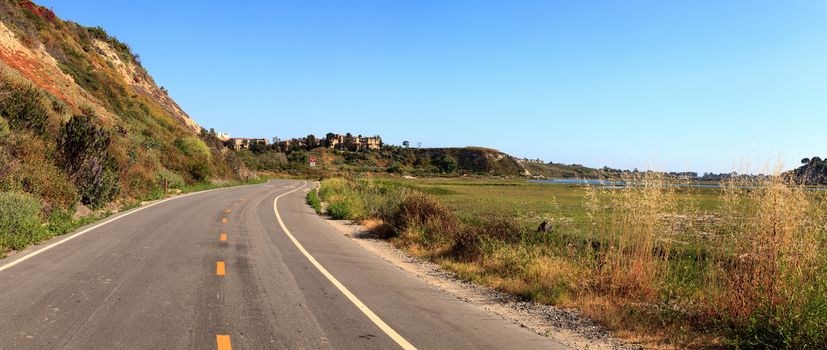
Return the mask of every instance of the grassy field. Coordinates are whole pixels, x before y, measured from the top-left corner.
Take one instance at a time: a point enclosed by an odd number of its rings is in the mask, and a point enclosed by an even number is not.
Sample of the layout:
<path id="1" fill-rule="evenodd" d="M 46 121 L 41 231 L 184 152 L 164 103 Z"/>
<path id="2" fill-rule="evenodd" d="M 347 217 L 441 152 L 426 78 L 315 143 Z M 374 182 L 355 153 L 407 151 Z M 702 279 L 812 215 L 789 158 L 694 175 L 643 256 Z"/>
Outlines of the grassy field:
<path id="1" fill-rule="evenodd" d="M 582 223 L 588 218 L 584 201 L 588 187 L 580 185 L 564 185 L 528 182 L 522 179 L 510 180 L 470 179 L 456 178 L 438 178 L 434 179 L 381 179 L 375 181 L 393 183 L 397 185 L 410 187 L 439 197 L 443 202 L 462 215 L 505 214 L 536 225 L 545 219 L 554 219 L 563 222 L 573 222 Z M 681 196 L 680 200 L 686 205 L 697 205 L 700 209 L 712 212 L 718 211 L 720 190 L 707 188 L 687 188 L 679 190 Z"/>
<path id="2" fill-rule="evenodd" d="M 350 180 L 336 179 L 324 180 L 318 196 L 328 204 L 328 214 L 340 218 L 361 220 L 410 253 L 439 263 L 464 278 L 539 302 L 578 309 L 615 330 L 619 335 L 651 347 L 824 348 L 827 337 L 827 276 L 824 191 L 808 191 L 775 178 L 753 183 L 727 183 L 721 189 L 673 186 L 672 181 L 654 174 L 631 180 L 641 186 L 617 189 L 584 186 L 539 184 L 522 181 L 463 178 L 413 179 L 387 178 Z M 551 233 L 536 233 L 537 226 L 546 219 L 555 227 Z"/>

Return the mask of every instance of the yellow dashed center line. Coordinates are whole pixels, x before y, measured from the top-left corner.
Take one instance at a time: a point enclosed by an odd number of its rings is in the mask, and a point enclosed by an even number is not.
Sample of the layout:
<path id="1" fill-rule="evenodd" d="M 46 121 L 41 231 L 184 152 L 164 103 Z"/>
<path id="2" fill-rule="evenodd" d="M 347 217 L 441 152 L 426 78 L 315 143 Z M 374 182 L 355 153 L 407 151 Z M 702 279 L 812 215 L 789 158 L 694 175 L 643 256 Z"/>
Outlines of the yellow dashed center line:
<path id="1" fill-rule="evenodd" d="M 220 276 L 224 276 L 225 274 L 225 263 L 222 261 L 220 261 L 216 263 L 216 275 Z"/>
<path id="2" fill-rule="evenodd" d="M 225 233 L 221 233 L 220 236 L 220 241 L 227 241 L 227 234 Z"/>
<path id="3" fill-rule="evenodd" d="M 217 347 L 218 350 L 230 350 L 232 349 L 231 345 L 230 336 L 228 335 L 216 335 Z"/>
<path id="4" fill-rule="evenodd" d="M 224 212 L 227 213 L 231 213 L 232 211 L 232 209 L 228 209 Z"/>
<path id="5" fill-rule="evenodd" d="M 222 218 L 222 223 L 226 224 L 228 221 L 228 219 L 226 218 Z"/>

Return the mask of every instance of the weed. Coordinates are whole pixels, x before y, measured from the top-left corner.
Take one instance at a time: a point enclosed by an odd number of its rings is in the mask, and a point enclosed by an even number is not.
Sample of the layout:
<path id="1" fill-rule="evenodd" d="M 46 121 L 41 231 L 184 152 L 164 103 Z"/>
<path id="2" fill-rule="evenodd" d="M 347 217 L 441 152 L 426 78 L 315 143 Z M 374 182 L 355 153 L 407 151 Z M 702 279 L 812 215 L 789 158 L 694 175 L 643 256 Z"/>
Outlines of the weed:
<path id="1" fill-rule="evenodd" d="M 322 212 L 321 202 L 320 201 L 316 189 L 312 189 L 307 193 L 306 198 L 307 203 L 315 210 L 317 214 L 321 214 Z"/>
<path id="2" fill-rule="evenodd" d="M 32 243 L 40 240 L 48 233 L 40 226 L 40 217 L 42 206 L 41 202 L 37 199 L 27 194 L 11 192 L 0 192 L 0 254 L 10 249 L 19 250 Z"/>

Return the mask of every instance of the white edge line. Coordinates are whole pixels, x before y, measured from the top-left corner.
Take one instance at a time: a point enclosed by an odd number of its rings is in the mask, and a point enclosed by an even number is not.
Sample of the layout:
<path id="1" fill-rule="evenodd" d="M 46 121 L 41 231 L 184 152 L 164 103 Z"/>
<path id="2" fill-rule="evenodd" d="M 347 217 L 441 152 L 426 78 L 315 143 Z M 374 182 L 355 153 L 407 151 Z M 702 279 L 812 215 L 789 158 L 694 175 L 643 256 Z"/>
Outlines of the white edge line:
<path id="1" fill-rule="evenodd" d="M 273 203 L 275 215 L 280 226 L 285 233 L 303 255 L 344 295 L 364 314 L 377 326 L 402 348 L 408 350 L 413 350 L 417 349 L 381 319 L 353 294 L 316 260 L 292 234 L 285 225 L 279 213 L 277 204 L 279 199 L 303 188 L 308 184 L 304 180 L 302 186 L 280 195 L 275 198 Z"/>
<path id="2" fill-rule="evenodd" d="M 185 194 L 180 196 L 165 199 L 128 211 L 122 213 L 112 218 L 110 218 L 93 226 L 70 235 L 59 241 L 48 245 L 14 260 L 5 265 L 0 266 L 0 272 L 12 267 L 29 259 L 51 249 L 75 238 L 98 228 L 145 209 L 165 202 L 190 196 L 220 190 L 227 189 L 226 187 Z"/>

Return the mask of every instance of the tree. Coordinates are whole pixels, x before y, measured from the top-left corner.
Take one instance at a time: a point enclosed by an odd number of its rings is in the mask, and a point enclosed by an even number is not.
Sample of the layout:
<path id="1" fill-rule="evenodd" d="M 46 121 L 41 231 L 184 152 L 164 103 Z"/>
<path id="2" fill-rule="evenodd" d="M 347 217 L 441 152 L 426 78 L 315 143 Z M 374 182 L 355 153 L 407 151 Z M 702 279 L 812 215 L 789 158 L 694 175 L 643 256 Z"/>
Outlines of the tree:
<path id="1" fill-rule="evenodd" d="M 406 148 L 409 148 L 410 146 L 410 142 L 406 140 L 406 141 L 403 142 L 403 146 Z"/>
<path id="2" fill-rule="evenodd" d="M 287 157 L 288 161 L 294 165 L 295 166 L 301 166 L 305 165 L 308 161 L 308 156 L 306 152 L 302 151 L 295 151 L 290 153 Z"/>
<path id="3" fill-rule="evenodd" d="M 306 137 L 306 146 L 308 150 L 313 149 L 319 147 L 319 143 L 316 137 L 312 134 L 311 134 Z"/>
<path id="4" fill-rule="evenodd" d="M 812 163 L 816 163 L 817 164 L 822 162 L 822 159 L 820 157 L 816 156 L 814 157 L 812 157 L 811 160 Z"/>
<path id="5" fill-rule="evenodd" d="M 257 143 L 251 143 L 249 147 L 250 151 L 254 154 L 259 154 L 263 153 L 267 151 L 269 147 L 267 145 L 259 143 L 255 142 Z"/>
<path id="6" fill-rule="evenodd" d="M 810 163 L 810 158 L 804 158 L 801 160 L 801 164 L 805 164 L 805 165 Z"/>
<path id="7" fill-rule="evenodd" d="M 457 159 L 451 156 L 446 154 L 441 156 L 431 162 L 440 169 L 444 173 L 453 173 L 458 167 L 458 163 Z"/>
<path id="8" fill-rule="evenodd" d="M 352 151 L 356 151 L 357 146 L 355 137 L 350 133 L 345 134 L 344 143 L 344 148 L 347 150 Z"/>

